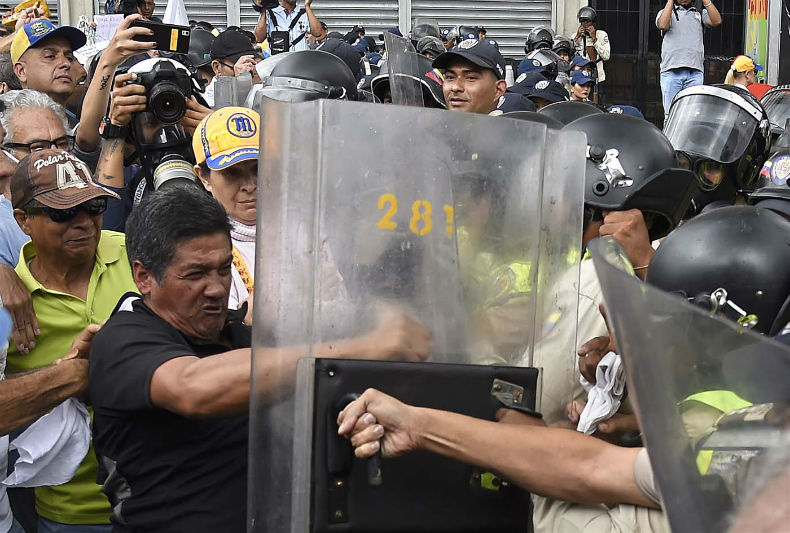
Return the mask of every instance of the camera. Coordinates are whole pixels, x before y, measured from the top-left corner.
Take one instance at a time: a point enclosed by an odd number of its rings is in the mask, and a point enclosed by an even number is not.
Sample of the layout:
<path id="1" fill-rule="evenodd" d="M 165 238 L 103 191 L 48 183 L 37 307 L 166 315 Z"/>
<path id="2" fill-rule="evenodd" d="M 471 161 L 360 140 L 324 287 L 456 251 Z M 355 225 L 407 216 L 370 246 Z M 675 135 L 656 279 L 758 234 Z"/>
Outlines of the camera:
<path id="1" fill-rule="evenodd" d="M 252 1 L 252 6 L 257 12 L 262 13 L 269 9 L 273 9 L 279 6 L 279 0 L 260 0 L 260 3 L 254 0 Z"/>
<path id="2" fill-rule="evenodd" d="M 186 113 L 186 101 L 193 95 L 194 81 L 188 69 L 184 66 L 170 59 L 161 58 L 145 60 L 133 66 L 129 71 L 137 75 L 137 83 L 145 86 L 147 94 L 147 111 L 153 114 L 161 124 L 174 124 L 181 120 Z"/>

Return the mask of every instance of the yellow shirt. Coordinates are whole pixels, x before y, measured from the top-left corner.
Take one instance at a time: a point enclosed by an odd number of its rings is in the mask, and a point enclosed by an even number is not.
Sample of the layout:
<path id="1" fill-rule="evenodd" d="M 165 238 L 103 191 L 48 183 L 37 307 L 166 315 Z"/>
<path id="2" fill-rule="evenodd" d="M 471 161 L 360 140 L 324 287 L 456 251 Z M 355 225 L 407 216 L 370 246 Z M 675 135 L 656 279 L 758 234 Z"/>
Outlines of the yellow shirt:
<path id="1" fill-rule="evenodd" d="M 28 266 L 36 252 L 32 241 L 23 246 L 16 272 L 31 295 L 41 334 L 36 340 L 36 347 L 27 354 L 20 354 L 13 345 L 9 348 L 6 371 L 10 374 L 26 371 L 45 366 L 66 354 L 77 334 L 90 324 L 99 323 L 108 318 L 122 295 L 130 291 L 137 292 L 126 253 L 124 235 L 116 232 L 102 231 L 96 254 L 96 261 L 89 283 L 86 300 L 44 287 L 31 274 Z M 110 505 L 96 481 L 98 464 L 92 446 L 70 483 L 57 486 L 36 488 L 36 505 L 39 515 L 53 521 L 68 524 L 109 524 Z"/>

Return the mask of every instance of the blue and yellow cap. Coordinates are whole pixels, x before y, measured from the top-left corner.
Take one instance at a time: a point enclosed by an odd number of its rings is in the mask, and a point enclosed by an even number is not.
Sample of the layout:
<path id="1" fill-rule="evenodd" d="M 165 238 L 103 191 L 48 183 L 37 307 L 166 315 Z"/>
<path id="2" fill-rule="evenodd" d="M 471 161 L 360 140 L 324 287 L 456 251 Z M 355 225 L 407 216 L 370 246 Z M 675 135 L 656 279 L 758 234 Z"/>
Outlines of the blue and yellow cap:
<path id="1" fill-rule="evenodd" d="M 18 31 L 14 35 L 11 46 L 11 54 L 12 62 L 15 64 L 28 49 L 34 46 L 43 39 L 54 36 L 64 37 L 70 44 L 73 51 L 78 49 L 85 45 L 87 40 L 85 34 L 75 27 L 67 26 L 56 27 L 49 19 L 39 19 L 26 24 Z"/>
<path id="2" fill-rule="evenodd" d="M 242 161 L 259 158 L 259 140 L 260 118 L 257 112 L 248 108 L 240 107 L 226 107 L 215 111 L 206 117 L 199 124 L 192 142 L 197 164 L 205 162 L 210 170 L 222 170 Z"/>

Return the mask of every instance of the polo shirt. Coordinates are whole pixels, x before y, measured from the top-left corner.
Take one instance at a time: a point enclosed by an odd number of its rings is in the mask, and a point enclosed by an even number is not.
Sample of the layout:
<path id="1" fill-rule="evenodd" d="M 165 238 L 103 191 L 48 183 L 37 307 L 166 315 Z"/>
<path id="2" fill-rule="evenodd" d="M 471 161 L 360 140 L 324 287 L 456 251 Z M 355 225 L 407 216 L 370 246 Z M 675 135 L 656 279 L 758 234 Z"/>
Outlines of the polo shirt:
<path id="1" fill-rule="evenodd" d="M 27 371 L 48 365 L 67 353 L 75 337 L 90 324 L 100 323 L 109 317 L 121 295 L 127 292 L 136 290 L 126 252 L 124 234 L 102 230 L 96 253 L 95 265 L 88 285 L 87 300 L 46 288 L 33 277 L 28 266 L 36 252 L 32 240 L 23 246 L 16 272 L 31 295 L 34 309 L 42 333 L 36 340 L 36 347 L 27 354 L 20 354 L 13 344 L 9 349 L 7 360 L 7 370 L 9 374 Z M 107 499 L 101 492 L 96 480 L 98 466 L 92 447 L 71 481 L 63 485 L 36 488 L 36 507 L 39 514 L 52 521 L 68 524 L 109 524 L 110 507 Z"/>
<path id="2" fill-rule="evenodd" d="M 300 13 L 301 8 L 297 7 L 290 13 L 286 13 L 285 9 L 281 5 L 271 10 L 266 12 L 267 20 L 267 30 L 270 35 L 272 31 L 287 31 L 295 17 Z M 310 32 L 308 15 L 305 11 L 300 17 L 298 21 L 290 32 L 289 45 L 301 35 L 306 32 Z M 289 49 L 289 51 L 296 51 L 305 50 L 309 49 L 306 35 L 297 44 Z M 274 15 L 275 20 L 272 20 L 270 13 Z"/>
<path id="3" fill-rule="evenodd" d="M 189 337 L 159 316 L 139 298 L 124 298 L 118 310 L 93 339 L 90 355 L 89 391 L 94 410 L 93 435 L 95 448 L 101 464 L 100 474 L 113 508 L 113 533 L 136 532 L 245 533 L 246 520 L 248 415 L 219 418 L 188 418 L 152 404 L 150 394 L 151 380 L 156 369 L 169 360 L 185 356 L 206 357 L 250 346 L 251 330 L 241 322 L 245 311 L 230 311 L 219 341 L 207 341 Z"/>
<path id="4" fill-rule="evenodd" d="M 704 50 L 702 25 L 710 26 L 710 21 L 707 10 L 703 9 L 702 14 L 692 7 L 688 9 L 676 5 L 675 10 L 670 19 L 670 28 L 664 32 L 661 48 L 661 60 L 660 71 L 664 72 L 675 68 L 687 68 L 704 72 Z M 656 24 L 663 13 L 663 9 L 658 12 L 655 20 Z"/>

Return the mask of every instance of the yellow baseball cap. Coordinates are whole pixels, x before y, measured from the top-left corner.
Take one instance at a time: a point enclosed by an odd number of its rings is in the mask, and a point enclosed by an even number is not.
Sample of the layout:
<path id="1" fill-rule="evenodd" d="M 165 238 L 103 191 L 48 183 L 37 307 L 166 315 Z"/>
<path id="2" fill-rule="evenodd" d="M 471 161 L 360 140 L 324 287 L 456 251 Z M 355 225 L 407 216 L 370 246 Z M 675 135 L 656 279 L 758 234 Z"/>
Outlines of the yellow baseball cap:
<path id="1" fill-rule="evenodd" d="M 257 112 L 248 108 L 240 107 L 225 107 L 211 113 L 200 122 L 193 138 L 193 147 L 197 165 L 205 162 L 210 170 L 222 170 L 239 162 L 252 159 L 257 159 L 259 155 L 259 142 L 260 118 Z"/>
<path id="2" fill-rule="evenodd" d="M 752 70 L 758 71 L 762 71 L 763 67 L 755 63 L 749 56 L 743 55 L 736 57 L 732 64 L 731 69 L 736 72 L 748 72 Z"/>
<path id="3" fill-rule="evenodd" d="M 11 57 L 14 64 L 19 61 L 20 57 L 30 48 L 34 46 L 44 39 L 49 37 L 56 36 L 64 37 L 71 46 L 73 51 L 78 49 L 85 45 L 87 38 L 79 29 L 69 26 L 56 27 L 49 19 L 39 19 L 26 24 L 18 31 L 14 35 L 11 45 Z"/>

